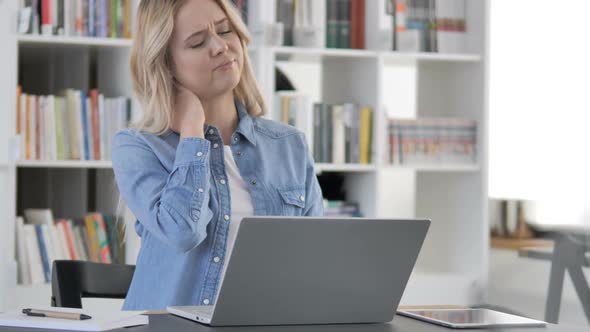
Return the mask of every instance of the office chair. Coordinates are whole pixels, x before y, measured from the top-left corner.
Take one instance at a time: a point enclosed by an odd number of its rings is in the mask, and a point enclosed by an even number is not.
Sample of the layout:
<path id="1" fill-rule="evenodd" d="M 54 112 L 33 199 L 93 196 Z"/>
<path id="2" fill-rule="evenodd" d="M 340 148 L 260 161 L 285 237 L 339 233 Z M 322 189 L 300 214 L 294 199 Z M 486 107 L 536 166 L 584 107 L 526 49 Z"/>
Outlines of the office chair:
<path id="1" fill-rule="evenodd" d="M 52 289 L 51 306 L 58 307 L 82 308 L 82 297 L 125 299 L 135 269 L 135 265 L 106 264 L 82 261 L 58 260 L 53 262 L 52 271 Z"/>

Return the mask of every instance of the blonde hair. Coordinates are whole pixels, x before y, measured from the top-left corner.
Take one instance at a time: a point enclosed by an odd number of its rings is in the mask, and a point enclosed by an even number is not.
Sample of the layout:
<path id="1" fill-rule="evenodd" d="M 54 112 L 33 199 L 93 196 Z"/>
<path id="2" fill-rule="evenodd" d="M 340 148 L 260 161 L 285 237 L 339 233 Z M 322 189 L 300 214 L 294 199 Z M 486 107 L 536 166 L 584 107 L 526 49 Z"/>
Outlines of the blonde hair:
<path id="1" fill-rule="evenodd" d="M 170 55 L 168 47 L 174 28 L 174 17 L 186 0 L 141 0 L 137 12 L 134 37 L 130 57 L 130 67 L 134 91 L 142 107 L 142 118 L 131 126 L 155 134 L 162 134 L 170 127 L 174 105 L 174 88 Z M 250 115 L 255 116 L 261 116 L 267 112 L 266 106 L 252 70 L 247 48 L 251 38 L 246 26 L 235 6 L 226 0 L 214 0 L 225 13 L 238 36 L 243 50 L 243 68 L 239 82 L 234 91 L 234 98 L 244 105 Z"/>

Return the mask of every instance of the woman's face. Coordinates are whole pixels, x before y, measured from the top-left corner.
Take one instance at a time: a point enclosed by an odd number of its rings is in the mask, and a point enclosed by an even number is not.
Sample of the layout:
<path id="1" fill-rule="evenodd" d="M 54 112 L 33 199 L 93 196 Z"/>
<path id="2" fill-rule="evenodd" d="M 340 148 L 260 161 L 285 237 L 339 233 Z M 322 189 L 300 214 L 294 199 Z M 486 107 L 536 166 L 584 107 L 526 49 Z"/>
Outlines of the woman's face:
<path id="1" fill-rule="evenodd" d="M 238 36 L 226 15 L 214 0 L 186 0 L 184 5 L 180 8 L 175 19 L 174 31 L 169 45 L 173 63 L 173 73 L 176 80 L 203 100 L 208 100 L 227 93 L 233 90 L 239 82 L 243 66 L 243 51 Z"/>

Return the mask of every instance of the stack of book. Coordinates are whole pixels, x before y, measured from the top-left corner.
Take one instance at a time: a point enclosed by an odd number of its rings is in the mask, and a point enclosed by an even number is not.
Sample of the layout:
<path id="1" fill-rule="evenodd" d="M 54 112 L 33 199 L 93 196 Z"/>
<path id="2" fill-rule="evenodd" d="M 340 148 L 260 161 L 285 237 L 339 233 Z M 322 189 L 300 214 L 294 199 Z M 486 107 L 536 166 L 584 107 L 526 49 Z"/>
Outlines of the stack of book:
<path id="1" fill-rule="evenodd" d="M 51 95 L 41 96 L 23 93 L 18 86 L 17 93 L 16 132 L 20 141 L 20 153 L 21 159 L 30 160 L 110 160 L 111 139 L 116 132 L 127 127 L 131 114 L 131 103 L 129 98 L 124 97 L 106 98 L 95 89 L 91 90 L 87 93 L 79 90 L 68 89 L 60 96 Z"/>
<path id="2" fill-rule="evenodd" d="M 332 200 L 324 200 L 324 216 L 329 217 L 363 217 L 356 202 L 351 202 Z"/>
<path id="3" fill-rule="evenodd" d="M 281 0 L 277 0 L 277 21 L 283 24 L 283 45 L 288 46 L 342 48 L 365 49 L 365 0 Z M 325 44 L 317 45 L 316 42 L 324 38 L 314 38 L 314 42 L 310 42 L 303 36 L 323 32 L 316 23 L 321 21 L 325 28 Z M 321 1 L 326 2 L 319 5 Z"/>
<path id="4" fill-rule="evenodd" d="M 34 34 L 114 38 L 131 38 L 133 4 L 132 0 L 19 0 L 19 11 L 18 32 L 22 34 Z"/>
<path id="5" fill-rule="evenodd" d="M 274 119 L 296 127 L 304 133 L 313 151 L 314 160 L 318 163 L 351 164 L 371 164 L 373 128 L 373 108 L 366 106 L 360 106 L 353 103 L 337 104 L 316 103 L 312 104 L 309 96 L 293 91 L 279 91 L 276 97 Z"/>
<path id="6" fill-rule="evenodd" d="M 395 4 L 389 6 L 390 12 L 394 17 L 395 30 L 394 37 L 394 50 L 400 51 L 423 52 L 438 52 L 447 53 L 464 52 L 465 33 L 466 31 L 465 0 L 390 0 Z"/>
<path id="7" fill-rule="evenodd" d="M 315 103 L 313 114 L 314 134 L 313 138 L 314 156 L 316 162 L 325 163 L 341 164 L 345 163 L 360 164 L 371 164 L 373 126 L 373 109 L 367 106 L 362 107 L 352 103 L 348 103 L 339 105 L 320 103 Z"/>
<path id="8" fill-rule="evenodd" d="M 477 141 L 477 121 L 465 119 L 449 119 L 390 119 L 388 125 L 388 161 L 392 164 L 475 164 L 477 159 L 476 153 Z"/>
<path id="9" fill-rule="evenodd" d="M 52 211 L 48 209 L 25 209 L 24 213 L 25 217 L 16 217 L 16 240 L 19 283 L 25 285 L 49 282 L 51 278 L 51 267 L 54 260 L 83 260 L 104 263 L 114 263 L 123 264 L 125 259 L 123 240 L 123 223 L 113 216 L 104 216 L 99 213 L 89 213 L 82 218 L 68 219 L 53 219 Z"/>
<path id="10" fill-rule="evenodd" d="M 365 0 L 327 0 L 326 9 L 326 48 L 340 48 L 365 49 Z"/>

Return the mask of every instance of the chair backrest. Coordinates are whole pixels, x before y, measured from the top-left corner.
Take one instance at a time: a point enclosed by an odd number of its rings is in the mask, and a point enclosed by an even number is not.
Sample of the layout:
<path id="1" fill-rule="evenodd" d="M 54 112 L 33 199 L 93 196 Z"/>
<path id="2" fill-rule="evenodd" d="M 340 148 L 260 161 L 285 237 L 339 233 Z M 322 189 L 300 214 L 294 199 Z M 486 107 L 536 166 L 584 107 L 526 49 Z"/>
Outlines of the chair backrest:
<path id="1" fill-rule="evenodd" d="M 82 261 L 57 260 L 53 262 L 52 271 L 52 292 L 51 305 L 57 307 L 82 308 L 82 297 L 105 298 L 125 298 L 130 285 L 135 268 L 135 265 L 106 264 Z"/>

